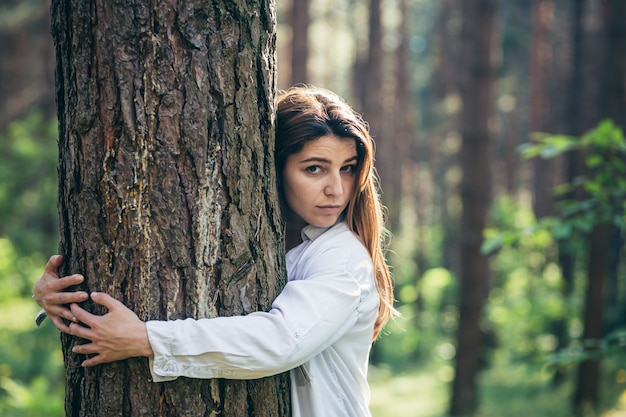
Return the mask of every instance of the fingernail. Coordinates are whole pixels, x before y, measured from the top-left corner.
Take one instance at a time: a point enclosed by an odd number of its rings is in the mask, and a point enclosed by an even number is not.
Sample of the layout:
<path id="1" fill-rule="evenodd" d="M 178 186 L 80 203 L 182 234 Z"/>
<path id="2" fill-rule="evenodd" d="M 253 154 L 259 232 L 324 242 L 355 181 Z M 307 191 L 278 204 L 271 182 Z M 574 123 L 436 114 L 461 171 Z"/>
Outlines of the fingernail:
<path id="1" fill-rule="evenodd" d="M 76 317 L 72 317 L 72 322 L 77 323 L 77 318 Z"/>
<path id="2" fill-rule="evenodd" d="M 72 349 L 73 354 L 74 353 L 76 352 L 76 348 L 74 346 Z"/>
<path id="3" fill-rule="evenodd" d="M 80 295 L 80 299 L 83 300 L 89 299 L 87 298 L 89 297 L 87 293 L 81 293 Z"/>
<path id="4" fill-rule="evenodd" d="M 99 294 L 99 292 L 92 292 L 91 295 L 91 297 L 98 296 Z"/>

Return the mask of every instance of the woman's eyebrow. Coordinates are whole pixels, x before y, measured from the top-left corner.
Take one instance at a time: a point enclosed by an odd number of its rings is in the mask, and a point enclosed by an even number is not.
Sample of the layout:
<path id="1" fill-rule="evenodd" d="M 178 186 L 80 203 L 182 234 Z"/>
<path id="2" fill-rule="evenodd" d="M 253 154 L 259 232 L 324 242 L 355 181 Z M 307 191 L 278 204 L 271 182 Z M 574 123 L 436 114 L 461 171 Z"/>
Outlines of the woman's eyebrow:
<path id="1" fill-rule="evenodd" d="M 318 162 L 325 163 L 329 163 L 331 162 L 329 159 L 320 157 L 309 157 L 311 158 L 304 159 L 299 162 L 301 163 Z"/>
<path id="2" fill-rule="evenodd" d="M 332 163 L 329 159 L 321 157 L 311 157 L 300 161 L 300 163 L 318 162 L 321 163 Z M 346 163 L 357 161 L 358 157 L 355 155 L 343 161 L 344 165 Z"/>

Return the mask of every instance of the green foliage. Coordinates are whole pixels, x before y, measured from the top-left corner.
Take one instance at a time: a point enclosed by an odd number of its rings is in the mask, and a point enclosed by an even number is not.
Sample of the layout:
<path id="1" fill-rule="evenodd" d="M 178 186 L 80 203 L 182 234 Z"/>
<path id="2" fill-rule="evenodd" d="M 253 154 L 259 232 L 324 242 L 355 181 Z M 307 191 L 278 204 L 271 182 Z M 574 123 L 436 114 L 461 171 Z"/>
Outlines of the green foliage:
<path id="1" fill-rule="evenodd" d="M 494 354 L 505 357 L 509 363 L 524 363 L 535 361 L 555 352 L 558 347 L 556 337 L 551 326 L 555 321 L 563 319 L 571 323 L 572 335 L 576 335 L 576 325 L 580 306 L 562 298 L 562 278 L 556 260 L 556 251 L 553 237 L 545 230 L 516 235 L 516 245 L 503 245 L 492 263 L 493 284 L 485 310 L 486 321 L 485 327 L 490 329 L 496 336 L 498 349 Z M 535 221 L 531 208 L 518 205 L 509 197 L 502 197 L 495 202 L 491 215 L 495 228 L 486 233 L 497 233 L 497 230 L 527 230 Z M 581 298 L 573 297 L 575 301 Z"/>
<path id="2" fill-rule="evenodd" d="M 546 363 L 550 365 L 564 366 L 581 362 L 585 360 L 602 358 L 613 355 L 618 356 L 626 356 L 626 329 L 619 329 L 607 335 L 605 338 L 598 340 L 587 340 L 583 339 L 578 341 L 568 348 L 560 350 L 551 355 L 547 358 Z"/>
<path id="3" fill-rule="evenodd" d="M 499 251 L 497 264 L 502 264 L 512 252 L 529 260 L 533 259 L 525 254 L 529 242 L 544 242 L 544 252 L 554 247 L 552 240 L 567 240 L 572 245 L 582 245 L 582 238 L 597 225 L 609 223 L 626 232 L 625 210 L 626 206 L 626 142 L 621 129 L 609 120 L 604 120 L 595 128 L 580 138 L 561 135 L 535 135 L 535 143 L 524 145 L 521 150 L 526 158 L 540 157 L 551 158 L 576 149 L 585 155 L 586 173 L 576 178 L 570 183 L 560 185 L 555 191 L 560 198 L 556 216 L 536 220 L 526 215 L 525 222 L 514 221 L 500 222 L 496 213 L 496 227 L 486 230 L 482 253 L 492 253 Z M 576 340 L 573 346 L 559 351 L 546 350 L 549 363 L 560 365 L 606 355 L 617 350 L 624 351 L 623 329 L 600 341 Z M 535 271 L 535 275 L 544 276 L 546 281 L 541 292 L 542 301 L 553 306 L 547 310 L 541 309 L 547 320 L 565 317 L 574 323 L 576 315 L 570 314 L 581 306 L 559 305 L 558 287 L 559 279 L 558 267 L 550 264 L 549 259 L 543 259 L 543 271 Z M 507 300 L 505 309 L 509 314 L 514 304 Z M 517 276 L 516 271 L 508 271 L 509 281 Z M 547 345 L 551 345 L 549 334 L 543 338 Z M 508 203 L 509 207 L 501 212 L 516 212 Z M 537 309 L 537 299 L 533 303 L 533 311 Z M 551 296 L 547 290 L 557 291 Z M 549 275 L 545 274 L 551 270 L 555 271 Z M 572 298 L 581 300 L 581 296 Z"/>
<path id="4" fill-rule="evenodd" d="M 24 120 L 13 122 L 4 133 L 0 133 L 0 195 L 0 237 L 8 237 L 13 243 L 18 253 L 50 253 L 51 247 L 56 247 L 58 232 L 58 222 L 56 216 L 56 193 L 57 189 L 56 168 L 58 153 L 56 146 L 56 121 L 45 121 L 39 112 L 32 112 Z"/>
<path id="5" fill-rule="evenodd" d="M 621 128 L 608 119 L 602 121 L 597 127 L 579 138 L 568 136 L 539 134 L 535 135 L 535 142 L 521 146 L 521 152 L 525 158 L 541 157 L 552 158 L 567 152 L 577 150 L 584 154 L 587 172 L 568 183 L 558 186 L 555 191 L 560 198 L 558 203 L 556 216 L 543 218 L 521 230 L 489 231 L 482 247 L 483 253 L 490 253 L 503 246 L 516 243 L 519 237 L 525 235 L 547 232 L 557 239 L 562 239 L 579 237 L 590 232 L 594 226 L 606 223 L 612 224 L 622 230 L 626 230 L 626 140 Z"/>
<path id="6" fill-rule="evenodd" d="M 480 404 L 476 416 L 487 417 L 527 417 L 571 417 L 572 413 L 568 406 L 573 389 L 572 381 L 557 386 L 550 383 L 551 373 L 544 369 L 535 369 L 531 374 L 527 368 L 503 361 L 499 361 L 480 376 L 479 390 Z M 419 416 L 424 417 L 449 417 L 446 406 L 449 395 L 449 386 L 440 376 L 440 371 L 437 367 L 425 366 L 418 369 L 407 369 L 393 375 L 383 368 L 372 367 L 369 377 L 372 392 L 371 409 L 373 417 Z M 589 416 L 621 416 L 626 406 L 626 371 L 623 360 L 620 366 L 619 362 L 604 363 L 602 386 L 600 397 L 601 409 L 606 412 L 589 414 Z"/>
<path id="7" fill-rule="evenodd" d="M 35 328 L 34 319 L 38 307 L 31 298 L 32 287 L 36 278 L 41 274 L 48 255 L 56 252 L 56 244 L 58 240 L 56 212 L 56 164 L 57 158 L 55 121 L 46 121 L 37 113 L 32 113 L 23 120 L 12 123 L 6 131 L 0 134 L 0 245 L 0 415 L 9 417 L 34 416 L 62 416 L 64 383 L 62 373 L 62 360 L 57 331 L 49 322 L 40 329 Z"/>

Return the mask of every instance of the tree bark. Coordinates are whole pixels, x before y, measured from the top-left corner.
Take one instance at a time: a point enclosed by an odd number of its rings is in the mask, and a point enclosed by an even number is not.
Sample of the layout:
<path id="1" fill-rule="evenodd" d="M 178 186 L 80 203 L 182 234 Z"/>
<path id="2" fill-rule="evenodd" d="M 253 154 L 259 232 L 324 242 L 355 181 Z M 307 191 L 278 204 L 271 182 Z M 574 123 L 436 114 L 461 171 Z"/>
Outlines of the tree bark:
<path id="1" fill-rule="evenodd" d="M 245 314 L 269 307 L 285 281 L 282 232 L 273 162 L 273 123 L 275 76 L 275 22 L 273 1 L 151 1 L 53 0 L 52 20 L 57 62 L 56 77 L 59 126 L 59 210 L 61 230 L 60 252 L 66 256 L 65 273 L 81 271 L 85 276 L 84 290 L 108 292 L 134 310 L 142 320 L 161 320 Z M 66 416 L 280 416 L 289 415 L 288 384 L 285 375 L 255 381 L 195 380 L 183 378 L 167 383 L 151 383 L 147 358 L 133 359 L 87 369 L 80 367 L 82 358 L 70 353 L 73 345 L 82 342 L 71 336 L 62 336 L 66 375 Z M 102 314 L 101 309 L 87 302 L 86 309 Z"/>
<path id="2" fill-rule="evenodd" d="M 482 344 L 481 327 L 482 312 L 489 288 L 489 275 L 488 260 L 480 251 L 490 202 L 491 186 L 491 142 L 488 122 L 492 112 L 492 91 L 493 77 L 491 51 L 496 0 L 467 0 L 463 3 L 462 54 L 462 68 L 464 77 L 461 82 L 461 96 L 463 107 L 460 123 L 462 142 L 460 153 L 460 161 L 462 170 L 461 191 L 462 207 L 460 241 L 461 248 L 459 328 L 457 335 L 457 352 L 450 411 L 453 416 L 471 415 L 477 408 L 477 394 L 476 381 L 479 370 Z"/>

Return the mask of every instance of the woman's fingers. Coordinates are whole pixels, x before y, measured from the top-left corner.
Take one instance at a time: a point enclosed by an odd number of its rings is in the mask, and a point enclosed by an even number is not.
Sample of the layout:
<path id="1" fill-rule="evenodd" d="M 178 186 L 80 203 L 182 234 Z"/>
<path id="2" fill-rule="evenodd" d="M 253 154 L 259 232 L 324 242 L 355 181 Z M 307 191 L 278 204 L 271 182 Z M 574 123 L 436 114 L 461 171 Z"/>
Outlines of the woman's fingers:
<path id="1" fill-rule="evenodd" d="M 57 328 L 62 331 L 67 330 L 66 327 L 61 325 L 62 321 L 61 318 L 70 321 L 74 321 L 76 320 L 73 314 L 67 306 L 68 304 L 84 302 L 89 298 L 87 293 L 83 291 L 78 292 L 53 292 L 47 293 L 40 299 L 36 300 L 40 306 L 44 309 Z"/>
<path id="2" fill-rule="evenodd" d="M 40 294 L 37 294 L 38 289 L 35 290 L 35 297 L 37 301 L 40 301 L 40 305 L 45 308 L 48 305 L 56 305 L 69 304 L 75 302 L 81 302 L 88 299 L 88 293 L 84 291 L 63 291 L 67 288 L 74 285 L 80 284 L 85 279 L 80 275 L 74 275 L 55 280 L 48 285 L 47 285 Z"/>
<path id="3" fill-rule="evenodd" d="M 71 322 L 75 322 L 76 319 L 70 309 L 64 306 L 53 306 L 46 309 L 47 314 L 50 318 L 55 324 L 55 326 L 61 330 L 61 327 L 65 328 L 64 326 L 60 326 L 60 323 L 62 323 L 64 319 Z"/>
<path id="4" fill-rule="evenodd" d="M 88 340 L 93 341 L 93 335 L 91 329 L 80 324 L 73 322 L 69 324 L 70 334 L 71 334 L 80 338 Z"/>
<path id="5" fill-rule="evenodd" d="M 60 317 L 59 316 L 55 316 L 50 318 L 53 323 L 58 330 L 64 333 L 70 334 L 70 328 L 68 324 Z"/>
<path id="6" fill-rule="evenodd" d="M 92 343 L 88 343 L 86 344 L 82 344 L 76 345 L 72 348 L 72 352 L 78 354 L 90 355 L 99 353 L 99 349 Z"/>
<path id="7" fill-rule="evenodd" d="M 70 311 L 73 316 L 74 320 L 71 321 L 82 323 L 92 328 L 101 317 L 90 313 L 79 306 L 75 303 L 72 303 L 70 307 Z M 83 337 L 83 335 L 75 334 L 78 336 Z M 93 340 L 92 338 L 88 338 L 89 340 Z M 71 328 L 74 330 L 74 327 Z"/>
<path id="8" fill-rule="evenodd" d="M 51 279 L 45 284 L 45 288 L 49 291 L 57 291 L 57 292 L 65 290 L 70 287 L 76 285 L 80 284 L 84 281 L 84 277 L 80 274 L 75 274 L 60 278 Z"/>
<path id="9" fill-rule="evenodd" d="M 44 273 L 35 284 L 33 291 L 34 297 L 38 304 L 44 308 L 49 313 L 53 313 L 52 306 L 84 301 L 88 298 L 87 292 L 78 292 L 66 291 L 69 287 L 77 285 L 84 281 L 84 277 L 80 274 L 73 274 L 59 279 L 58 268 L 62 263 L 63 257 L 59 255 L 53 255 L 49 260 L 46 265 Z"/>
<path id="10" fill-rule="evenodd" d="M 84 367 L 90 367 L 98 365 L 105 363 L 112 362 L 112 360 L 108 359 L 103 355 L 99 354 L 83 361 L 81 365 Z"/>
<path id="11" fill-rule="evenodd" d="M 111 312 L 116 310 L 123 309 L 128 309 L 125 305 L 116 299 L 112 297 L 106 293 L 100 292 L 92 292 L 91 297 L 92 301 L 105 307 Z"/>
<path id="12" fill-rule="evenodd" d="M 56 274 L 59 266 L 61 265 L 63 261 L 63 257 L 60 255 L 54 255 L 49 258 L 45 268 L 45 273 Z"/>

